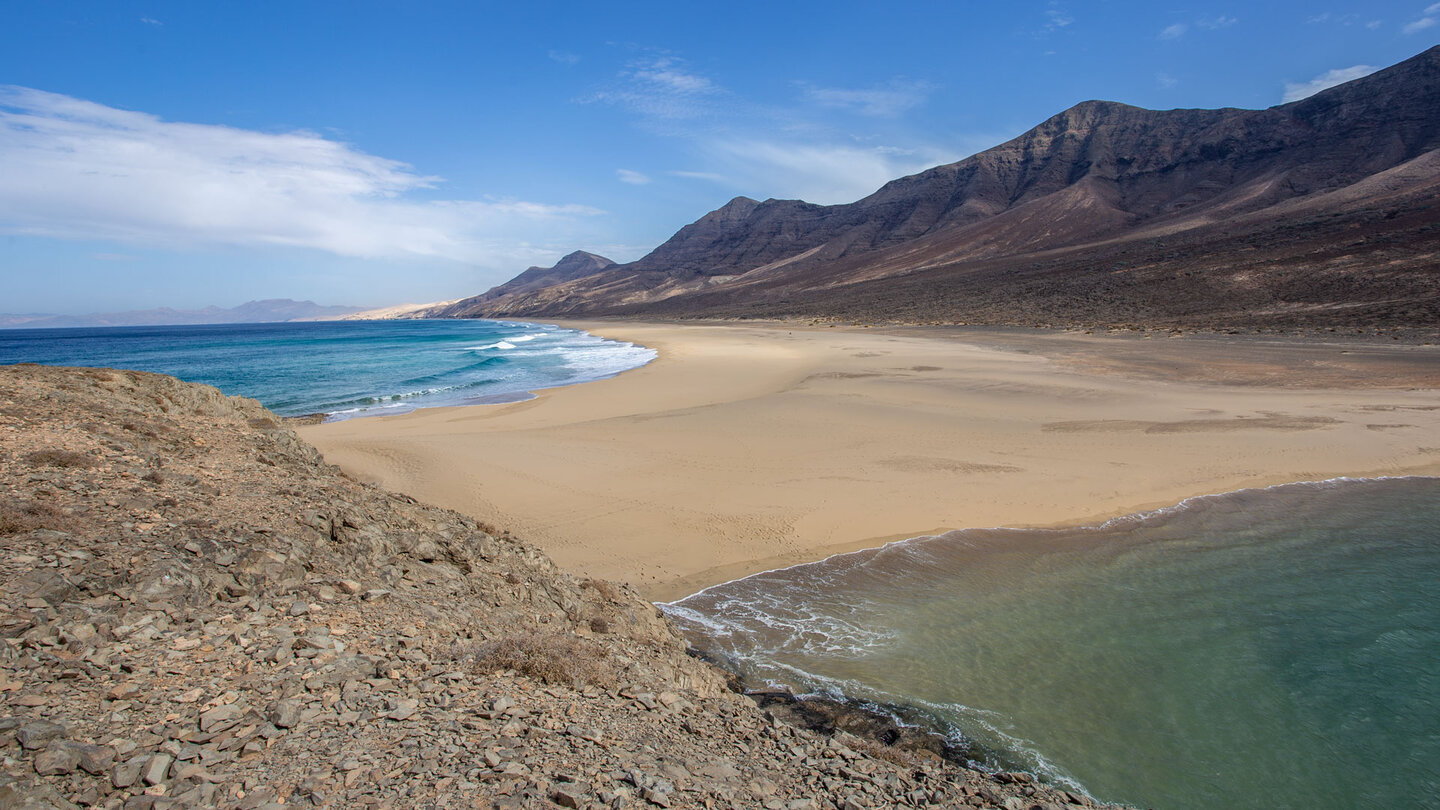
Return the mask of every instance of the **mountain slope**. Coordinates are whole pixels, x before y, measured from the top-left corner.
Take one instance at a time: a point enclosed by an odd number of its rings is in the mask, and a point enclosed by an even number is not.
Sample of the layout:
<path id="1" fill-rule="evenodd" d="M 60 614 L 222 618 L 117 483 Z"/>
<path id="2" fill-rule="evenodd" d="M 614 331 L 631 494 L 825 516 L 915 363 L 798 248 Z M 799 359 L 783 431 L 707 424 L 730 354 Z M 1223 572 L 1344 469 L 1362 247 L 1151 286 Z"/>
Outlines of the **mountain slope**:
<path id="1" fill-rule="evenodd" d="M 480 295 L 463 299 L 402 316 L 423 318 L 440 317 L 467 317 L 463 313 L 509 296 L 515 296 L 600 273 L 616 264 L 613 260 L 584 251 L 576 251 L 567 255 L 550 268 L 532 266 L 511 280 Z"/>
<path id="2" fill-rule="evenodd" d="M 1297 102 L 1262 110 L 1146 110 L 1112 102 L 1088 101 L 1066 110 L 1011 141 L 964 160 L 893 181 L 861 201 L 825 207 L 799 201 L 738 198 L 691 224 L 639 261 L 539 287 L 497 289 L 451 316 L 620 315 L 827 316 L 1019 323 L 1138 323 L 1252 328 L 1349 325 L 1351 304 L 1370 302 L 1374 325 L 1424 325 L 1415 318 L 1435 311 L 1440 295 L 1436 258 L 1435 151 L 1440 145 L 1440 47 L 1398 65 Z M 1314 284 L 1301 283 L 1306 272 L 1326 277 Z"/>

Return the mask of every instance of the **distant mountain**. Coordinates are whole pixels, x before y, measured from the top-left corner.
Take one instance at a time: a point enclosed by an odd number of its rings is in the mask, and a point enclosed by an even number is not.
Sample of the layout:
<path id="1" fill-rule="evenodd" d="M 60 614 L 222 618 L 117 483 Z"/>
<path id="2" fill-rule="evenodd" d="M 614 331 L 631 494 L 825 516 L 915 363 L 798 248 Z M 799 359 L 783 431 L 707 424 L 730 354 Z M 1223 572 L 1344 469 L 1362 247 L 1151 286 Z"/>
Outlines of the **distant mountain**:
<path id="1" fill-rule="evenodd" d="M 607 316 L 834 317 L 873 320 L 1265 329 L 1417 326 L 1436 330 L 1440 317 L 1440 46 L 1386 70 L 1292 103 L 1263 110 L 1147 110 L 1113 102 L 1087 101 L 1066 110 L 1013 140 L 964 160 L 893 181 L 855 204 L 822 206 L 795 200 L 736 199 L 687 226 L 645 257 L 566 279 L 527 272 L 513 281 L 449 308 L 451 317 Z"/>
<path id="2" fill-rule="evenodd" d="M 16 315 L 0 314 L 0 328 L 37 328 L 248 323 L 325 320 L 337 318 L 361 310 L 360 307 L 336 306 L 322 306 L 310 301 L 296 301 L 288 299 L 268 299 L 248 302 L 232 308 L 207 307 L 199 310 L 178 310 L 169 308 L 81 315 Z"/>
<path id="3" fill-rule="evenodd" d="M 348 321 L 363 320 L 388 320 L 411 319 L 432 317 L 424 313 L 433 310 L 438 310 L 456 303 L 462 299 L 451 299 L 453 300 L 423 303 L 407 303 L 352 312 L 335 319 Z"/>
<path id="4" fill-rule="evenodd" d="M 466 313 L 485 308 L 494 302 L 595 275 L 617 264 L 612 260 L 586 251 L 576 251 L 566 255 L 550 268 L 532 266 L 507 282 L 479 295 L 421 310 L 408 317 L 472 317 Z"/>

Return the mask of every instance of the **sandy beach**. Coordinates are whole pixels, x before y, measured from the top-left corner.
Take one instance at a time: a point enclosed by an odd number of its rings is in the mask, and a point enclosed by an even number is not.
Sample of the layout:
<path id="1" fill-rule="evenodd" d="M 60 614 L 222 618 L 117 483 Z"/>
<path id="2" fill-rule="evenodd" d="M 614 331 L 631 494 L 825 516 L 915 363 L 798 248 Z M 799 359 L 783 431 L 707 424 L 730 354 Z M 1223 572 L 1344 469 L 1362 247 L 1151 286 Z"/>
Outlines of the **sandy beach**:
<path id="1" fill-rule="evenodd" d="M 1175 503 L 1189 496 L 1290 482 L 1348 476 L 1440 474 L 1440 347 L 1208 336 L 1171 337 L 953 328 L 860 329 L 741 324 L 654 324 L 611 321 L 564 324 L 658 349 L 657 361 L 609 380 L 550 390 L 521 403 L 433 409 L 302 427 L 300 434 L 351 475 L 475 517 L 536 544 L 571 571 L 632 584 L 652 599 L 667 600 L 749 573 L 951 528 L 1080 524 Z"/>

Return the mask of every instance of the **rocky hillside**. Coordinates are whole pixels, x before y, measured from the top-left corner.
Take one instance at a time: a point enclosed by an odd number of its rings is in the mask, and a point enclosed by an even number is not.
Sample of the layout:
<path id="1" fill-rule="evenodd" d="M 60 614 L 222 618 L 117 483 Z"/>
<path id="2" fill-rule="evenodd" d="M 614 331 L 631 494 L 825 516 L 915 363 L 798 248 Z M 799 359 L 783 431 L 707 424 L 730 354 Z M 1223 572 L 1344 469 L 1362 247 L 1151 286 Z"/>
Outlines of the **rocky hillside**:
<path id="1" fill-rule="evenodd" d="M 593 276 L 615 265 L 613 260 L 584 251 L 574 251 L 550 267 L 532 266 L 511 280 L 479 295 L 425 309 L 407 317 L 431 318 L 468 317 L 467 313 L 486 306 L 495 301 L 523 295 L 538 290 Z"/>
<path id="2" fill-rule="evenodd" d="M 730 689 L 724 674 L 690 655 L 673 626 L 630 590 L 606 582 L 574 580 L 524 542 L 462 516 L 349 480 L 257 403 L 154 374 L 12 365 L 0 369 L 0 567 L 0 808 L 333 807 L 694 807 L 787 808 L 953 807 L 1056 808 L 1091 804 L 1086 798 L 1037 785 L 1026 774 L 982 774 L 942 761 L 933 738 L 889 728 L 876 743 L 836 729 L 874 726 L 846 713 L 763 707 Z M 818 733 L 780 723 L 781 713 L 824 730 Z"/>
<path id="3" fill-rule="evenodd" d="M 738 198 L 683 229 L 644 258 L 577 279 L 493 295 L 447 313 L 453 316 L 659 315 L 668 316 L 835 316 L 855 319 L 1065 325 L 1136 324 L 1221 328 L 1431 327 L 1440 319 L 1440 53 L 1440 46 L 1386 70 L 1293 103 L 1262 110 L 1151 110 L 1093 100 L 1064 111 L 1010 142 L 958 162 L 894 181 L 852 205 L 820 206 L 799 201 Z"/>

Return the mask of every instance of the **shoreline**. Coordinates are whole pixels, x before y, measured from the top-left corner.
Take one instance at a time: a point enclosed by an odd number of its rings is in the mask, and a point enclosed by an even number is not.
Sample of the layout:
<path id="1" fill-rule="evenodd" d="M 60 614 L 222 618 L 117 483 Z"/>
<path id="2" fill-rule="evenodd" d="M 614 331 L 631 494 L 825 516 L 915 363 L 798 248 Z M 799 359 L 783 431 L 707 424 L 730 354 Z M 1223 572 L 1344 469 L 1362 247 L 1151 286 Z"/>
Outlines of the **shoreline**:
<path id="1" fill-rule="evenodd" d="M 1343 341 L 1215 336 L 1166 338 L 950 327 L 845 328 L 786 324 L 656 324 L 622 321 L 559 321 L 559 325 L 656 349 L 657 360 L 607 380 L 543 391 L 519 404 L 441 408 L 298 428 L 302 435 L 353 476 L 500 525 L 539 545 L 573 572 L 629 582 L 655 601 L 672 601 L 718 582 L 900 540 L 982 525 L 1024 528 L 1075 526 L 1161 508 L 1205 494 L 1329 478 L 1440 474 L 1440 384 L 1440 347 Z"/>
<path id="2" fill-rule="evenodd" d="M 663 607 L 679 606 L 683 602 L 706 592 L 755 577 L 810 565 L 822 565 L 838 558 L 870 551 L 880 552 L 891 547 L 919 541 L 939 539 L 948 534 L 972 532 L 1090 532 L 1101 532 L 1120 522 L 1137 522 L 1174 513 L 1187 508 L 1193 503 L 1292 487 L 1321 487 L 1354 483 L 1417 479 L 1440 480 L 1440 473 L 1435 474 L 1382 476 L 1344 476 L 1312 481 L 1296 481 L 1190 496 L 1171 505 L 1115 516 L 1096 523 L 1061 523 L 1045 526 L 1008 526 L 966 527 L 891 539 L 879 544 L 835 552 L 826 556 L 803 562 L 752 571 L 736 578 L 714 582 L 699 589 L 667 601 L 656 600 L 657 605 Z M 702 653 L 710 653 L 701 648 Z"/>

